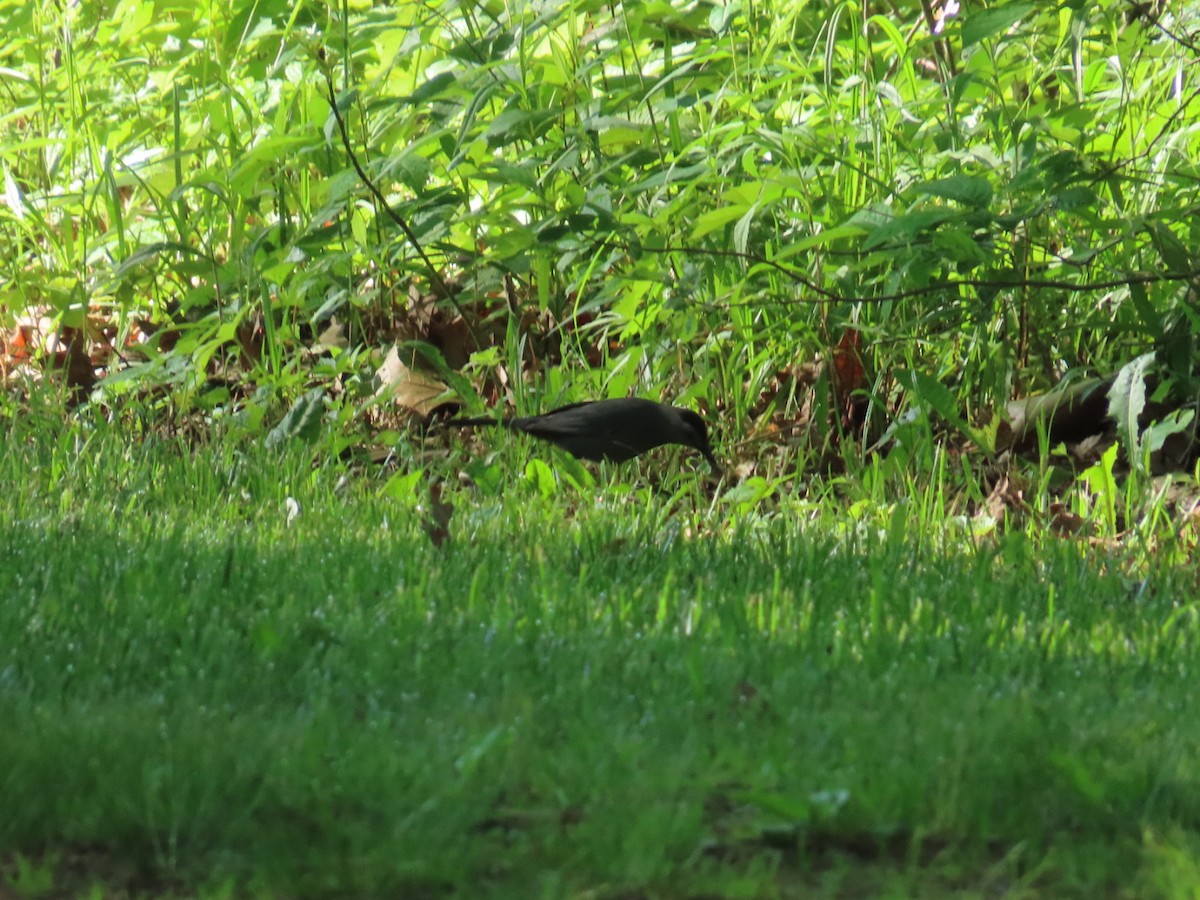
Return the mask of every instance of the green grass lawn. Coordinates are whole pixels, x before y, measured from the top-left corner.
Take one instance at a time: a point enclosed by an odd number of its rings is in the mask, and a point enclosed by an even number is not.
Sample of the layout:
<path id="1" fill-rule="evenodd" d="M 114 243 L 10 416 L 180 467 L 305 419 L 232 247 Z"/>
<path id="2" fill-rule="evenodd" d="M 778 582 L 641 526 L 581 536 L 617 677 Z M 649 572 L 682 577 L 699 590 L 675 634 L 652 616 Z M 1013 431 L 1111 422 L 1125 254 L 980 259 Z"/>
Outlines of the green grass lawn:
<path id="1" fill-rule="evenodd" d="M 898 507 L 868 528 L 832 508 L 815 517 L 783 502 L 770 518 L 723 519 L 695 489 L 664 495 L 603 480 L 595 502 L 547 500 L 525 479 L 514 476 L 500 500 L 466 488 L 450 491 L 452 540 L 436 547 L 421 528 L 423 511 L 367 477 L 346 482 L 337 466 L 314 469 L 301 457 L 66 439 L 16 442 L 5 456 L 0 540 L 0 896 L 537 897 L 1193 896 L 1200 890 L 1197 667 L 1200 646 L 1194 571 L 1121 566 L 1079 543 L 1008 536 L 973 546 L 940 539 Z"/>

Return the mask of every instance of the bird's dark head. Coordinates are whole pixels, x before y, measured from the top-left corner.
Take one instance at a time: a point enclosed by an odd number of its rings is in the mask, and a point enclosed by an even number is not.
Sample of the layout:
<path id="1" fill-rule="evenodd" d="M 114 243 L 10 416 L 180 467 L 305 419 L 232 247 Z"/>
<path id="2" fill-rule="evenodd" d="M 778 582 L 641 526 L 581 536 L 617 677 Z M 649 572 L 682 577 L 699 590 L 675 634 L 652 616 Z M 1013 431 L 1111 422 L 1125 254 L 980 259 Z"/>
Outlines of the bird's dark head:
<path id="1" fill-rule="evenodd" d="M 714 472 L 721 473 L 721 468 L 714 458 L 709 441 L 706 423 L 697 413 L 686 409 L 678 409 L 679 418 L 687 438 L 681 442 L 696 449 L 702 453 L 710 464 Z"/>

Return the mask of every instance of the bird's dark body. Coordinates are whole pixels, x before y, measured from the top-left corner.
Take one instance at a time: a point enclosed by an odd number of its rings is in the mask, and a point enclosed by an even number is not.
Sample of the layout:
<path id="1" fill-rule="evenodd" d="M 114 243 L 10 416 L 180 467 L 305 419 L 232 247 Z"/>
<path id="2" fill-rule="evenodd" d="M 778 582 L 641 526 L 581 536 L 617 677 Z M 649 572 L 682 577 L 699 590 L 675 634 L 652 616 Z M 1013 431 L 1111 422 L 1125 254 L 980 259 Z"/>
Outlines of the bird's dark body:
<path id="1" fill-rule="evenodd" d="M 675 443 L 693 447 L 704 455 L 714 470 L 720 471 L 709 446 L 706 426 L 701 417 L 692 411 L 640 398 L 629 398 L 584 402 L 567 405 L 538 416 L 503 419 L 477 418 L 450 420 L 447 424 L 453 426 L 500 426 L 550 441 L 579 458 L 594 461 L 623 462 L 661 445 Z"/>

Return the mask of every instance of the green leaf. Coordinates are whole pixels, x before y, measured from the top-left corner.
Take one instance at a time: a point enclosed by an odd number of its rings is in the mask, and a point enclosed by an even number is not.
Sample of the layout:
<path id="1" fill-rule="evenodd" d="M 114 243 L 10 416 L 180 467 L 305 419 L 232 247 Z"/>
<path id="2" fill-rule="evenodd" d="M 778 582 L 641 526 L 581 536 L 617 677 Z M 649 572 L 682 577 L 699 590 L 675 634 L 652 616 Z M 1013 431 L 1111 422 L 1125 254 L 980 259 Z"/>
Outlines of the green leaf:
<path id="1" fill-rule="evenodd" d="M 1117 486 L 1113 473 L 1118 447 L 1118 443 L 1112 443 L 1103 454 L 1098 462 L 1081 473 L 1081 478 L 1091 491 L 1099 499 L 1105 518 L 1105 523 L 1110 530 L 1116 531 L 1116 512 Z"/>
<path id="2" fill-rule="evenodd" d="M 417 490 L 421 485 L 425 470 L 419 468 L 412 471 L 397 472 L 391 476 L 380 491 L 381 495 L 398 501 L 410 508 L 416 506 L 423 494 Z"/>
<path id="3" fill-rule="evenodd" d="M 573 488 L 590 496 L 595 492 L 595 479 L 587 468 L 576 458 L 567 453 L 558 454 L 554 467 L 560 478 Z"/>
<path id="4" fill-rule="evenodd" d="M 1157 341 L 1162 341 L 1164 335 L 1163 318 L 1151 303 L 1145 284 L 1139 283 L 1134 283 L 1129 286 L 1131 302 L 1141 321 L 1146 332 Z"/>
<path id="5" fill-rule="evenodd" d="M 756 203 L 750 207 L 735 225 L 733 235 L 735 250 L 740 253 L 745 253 L 749 243 L 749 234 L 755 216 L 760 206 Z"/>
<path id="6" fill-rule="evenodd" d="M 1163 420 L 1154 422 L 1145 429 L 1142 436 L 1142 449 L 1153 454 L 1161 449 L 1166 439 L 1170 436 L 1185 431 L 1190 425 L 1194 417 L 1194 409 L 1180 409 L 1171 413 Z"/>
<path id="7" fill-rule="evenodd" d="M 476 392 L 468 379 L 448 365 L 440 350 L 435 346 L 427 342 L 412 340 L 397 343 L 398 348 L 417 351 L 429 364 L 433 366 L 441 380 L 451 387 L 458 396 L 463 398 L 475 396 Z"/>
<path id="8" fill-rule="evenodd" d="M 896 218 L 874 231 L 864 243 L 864 249 L 871 249 L 893 241 L 907 242 L 928 230 L 960 216 L 955 210 L 943 208 L 941 209 L 924 210 L 907 213 Z"/>
<path id="9" fill-rule="evenodd" d="M 421 104 L 443 92 L 457 81 L 456 75 L 451 72 L 444 72 L 425 82 L 406 98 L 406 102 L 413 104 Z"/>
<path id="10" fill-rule="evenodd" d="M 1058 209 L 1067 212 L 1071 212 L 1082 209 L 1091 209 L 1097 207 L 1097 196 L 1093 190 L 1085 186 L 1077 185 L 1064 190 L 1055 196 L 1055 203 Z"/>
<path id="11" fill-rule="evenodd" d="M 800 240 L 785 245 L 774 259 L 780 260 L 816 247 L 826 246 L 840 240 L 859 237 L 869 233 L 867 229 L 860 225 L 848 224 L 843 224 L 824 229 Z"/>
<path id="12" fill-rule="evenodd" d="M 933 239 L 933 247 L 958 264 L 968 266 L 978 265 L 987 259 L 987 255 L 974 238 L 960 229 L 946 228 L 936 232 Z"/>
<path id="13" fill-rule="evenodd" d="M 389 180 L 393 179 L 401 182 L 415 193 L 420 194 L 429 179 L 432 167 L 430 161 L 419 153 L 410 150 L 388 161 L 383 171 L 384 177 Z"/>
<path id="14" fill-rule="evenodd" d="M 510 108 L 503 111 L 495 117 L 484 134 L 490 148 L 495 149 L 506 146 L 518 140 L 530 140 L 536 137 L 541 126 L 552 118 L 553 114 L 547 111 L 534 111 Z"/>
<path id="15" fill-rule="evenodd" d="M 749 515 L 758 507 L 761 502 L 771 497 L 775 493 L 773 484 L 761 476 L 754 476 L 745 479 L 733 487 L 721 497 L 721 503 L 736 508 L 738 515 Z"/>
<path id="16" fill-rule="evenodd" d="M 475 65 L 480 65 L 499 60 L 515 41 L 512 32 L 504 31 L 493 35 L 477 39 L 468 38 L 449 49 L 449 55 L 462 61 Z"/>
<path id="17" fill-rule="evenodd" d="M 527 252 L 535 243 L 534 234 L 527 228 L 519 225 L 506 231 L 493 236 L 489 254 L 494 260 L 509 260 Z"/>
<path id="18" fill-rule="evenodd" d="M 324 401 L 325 391 L 321 388 L 314 388 L 298 398 L 277 426 L 270 431 L 266 438 L 266 447 L 276 448 L 293 439 L 299 439 L 309 443 L 320 435 L 321 420 L 324 410 Z"/>
<path id="19" fill-rule="evenodd" d="M 9 207 L 20 221 L 25 218 L 26 208 L 24 194 L 12 176 L 8 166 L 3 166 L 4 182 L 4 195 Z"/>
<path id="20" fill-rule="evenodd" d="M 695 240 L 707 234 L 741 218 L 746 212 L 747 207 L 743 205 L 719 207 L 718 208 L 705 213 L 698 219 L 691 235 L 691 239 Z"/>
<path id="21" fill-rule="evenodd" d="M 673 166 L 658 172 L 635 184 L 629 188 L 631 193 L 639 193 L 651 190 L 656 190 L 666 185 L 682 182 L 690 182 L 700 177 L 711 173 L 712 165 L 711 161 L 703 161 L 689 166 L 677 167 Z"/>
<path id="22" fill-rule="evenodd" d="M 1138 420 L 1145 406 L 1145 378 L 1148 368 L 1155 359 L 1155 352 L 1150 352 L 1142 355 L 1124 366 L 1119 371 L 1109 392 L 1109 415 L 1115 422 L 1131 464 L 1140 466 Z"/>
<path id="23" fill-rule="evenodd" d="M 534 173 L 524 165 L 515 165 L 502 160 L 497 160 L 481 169 L 480 174 L 490 183 L 503 185 L 510 184 L 516 184 L 533 191 L 537 189 L 537 181 Z"/>
<path id="24" fill-rule="evenodd" d="M 988 180 L 980 176 L 956 175 L 950 177 L 926 182 L 915 187 L 917 192 L 952 200 L 974 207 L 988 207 L 993 197 L 993 188 Z"/>
<path id="25" fill-rule="evenodd" d="M 897 381 L 909 388 L 918 399 L 938 413 L 942 418 L 955 425 L 965 428 L 965 424 L 958 413 L 957 404 L 952 393 L 936 379 L 922 372 L 901 370 L 897 374 Z"/>
<path id="26" fill-rule="evenodd" d="M 953 393 L 936 379 L 922 372 L 903 370 L 897 370 L 896 381 L 914 394 L 918 404 L 932 410 L 954 429 L 971 440 L 988 453 L 994 452 L 995 438 L 995 431 L 979 430 L 972 427 L 963 419 L 958 409 L 958 405 Z"/>
<path id="27" fill-rule="evenodd" d="M 496 462 L 483 459 L 473 459 L 463 468 L 466 474 L 475 486 L 488 496 L 498 496 L 502 493 L 505 483 L 504 472 L 501 466 Z"/>
<path id="28" fill-rule="evenodd" d="M 1153 243 L 1169 273 L 1190 273 L 1196 268 L 1192 256 L 1185 245 L 1167 225 L 1160 221 L 1151 221 L 1146 224 Z"/>
<path id="29" fill-rule="evenodd" d="M 557 493 L 558 487 L 553 471 L 544 461 L 535 458 L 529 461 L 526 467 L 525 474 L 526 480 L 536 487 L 540 496 L 545 499 L 551 498 Z"/>
<path id="30" fill-rule="evenodd" d="M 975 11 L 968 15 L 963 21 L 961 35 L 964 49 L 1007 29 L 1022 18 L 1035 10 L 1035 4 L 1026 2 L 1012 2 L 996 7 Z"/>
<path id="31" fill-rule="evenodd" d="M 873 15 L 867 21 L 867 25 L 878 29 L 884 33 L 892 45 L 892 50 L 898 57 L 902 57 L 910 50 L 901 30 L 888 16 L 880 15 Z"/>

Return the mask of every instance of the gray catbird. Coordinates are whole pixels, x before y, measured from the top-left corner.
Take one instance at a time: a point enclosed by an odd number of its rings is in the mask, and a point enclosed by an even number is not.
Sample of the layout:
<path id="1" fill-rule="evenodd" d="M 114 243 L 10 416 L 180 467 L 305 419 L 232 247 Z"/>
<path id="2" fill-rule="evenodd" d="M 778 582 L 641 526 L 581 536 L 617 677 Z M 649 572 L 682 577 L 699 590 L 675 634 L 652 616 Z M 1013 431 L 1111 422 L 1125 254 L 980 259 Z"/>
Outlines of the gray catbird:
<path id="1" fill-rule="evenodd" d="M 583 402 L 567 405 L 538 416 L 507 418 L 460 418 L 448 420 L 445 425 L 452 427 L 479 426 L 499 426 L 526 433 L 553 443 L 579 458 L 595 461 L 606 460 L 618 462 L 626 461 L 663 444 L 681 444 L 699 450 L 718 474 L 721 470 L 712 453 L 704 421 L 693 411 L 638 398 Z"/>

